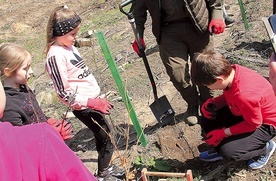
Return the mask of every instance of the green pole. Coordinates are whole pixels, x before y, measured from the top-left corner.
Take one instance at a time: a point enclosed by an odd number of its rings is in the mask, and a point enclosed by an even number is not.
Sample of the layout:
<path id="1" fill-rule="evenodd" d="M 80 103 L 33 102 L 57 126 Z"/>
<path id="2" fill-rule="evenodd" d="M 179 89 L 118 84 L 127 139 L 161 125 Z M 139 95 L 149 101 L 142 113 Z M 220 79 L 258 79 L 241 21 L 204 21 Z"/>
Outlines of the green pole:
<path id="1" fill-rule="evenodd" d="M 244 24 L 245 29 L 248 30 L 249 26 L 248 24 L 248 20 L 247 20 L 245 11 L 242 0 L 238 0 L 240 8 L 240 12 L 241 11 Z"/>
<path id="2" fill-rule="evenodd" d="M 108 47 L 102 32 L 96 32 L 96 36 L 101 47 L 103 53 L 110 69 L 116 84 L 119 90 L 120 95 L 121 95 L 126 107 L 128 111 L 133 124 L 137 134 L 140 141 L 144 147 L 147 145 L 147 141 L 142 129 L 140 123 L 134 110 L 131 102 L 126 91 L 124 84 L 121 78 L 117 67 L 114 60 L 111 55 L 110 51 Z"/>

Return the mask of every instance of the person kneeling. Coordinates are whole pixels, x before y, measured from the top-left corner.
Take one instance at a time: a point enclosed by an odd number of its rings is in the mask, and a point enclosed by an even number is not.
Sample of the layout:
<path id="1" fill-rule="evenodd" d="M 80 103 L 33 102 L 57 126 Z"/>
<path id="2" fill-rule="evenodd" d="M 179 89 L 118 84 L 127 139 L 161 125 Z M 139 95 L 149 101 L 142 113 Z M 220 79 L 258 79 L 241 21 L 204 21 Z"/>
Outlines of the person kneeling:
<path id="1" fill-rule="evenodd" d="M 196 85 L 203 85 L 213 90 L 223 90 L 223 94 L 217 97 L 208 99 L 201 107 L 202 117 L 200 124 L 204 134 L 206 143 L 213 147 L 213 149 L 203 152 L 198 157 L 205 161 L 214 161 L 222 159 L 228 159 L 237 161 L 246 160 L 250 169 L 258 169 L 266 165 L 269 159 L 275 150 L 276 146 L 275 142 L 272 140 L 276 133 L 276 99 L 272 87 L 268 81 L 256 72 L 250 69 L 237 64 L 232 65 L 225 57 L 216 51 L 206 49 L 201 52 L 196 54 L 192 62 L 191 71 L 192 79 Z"/>

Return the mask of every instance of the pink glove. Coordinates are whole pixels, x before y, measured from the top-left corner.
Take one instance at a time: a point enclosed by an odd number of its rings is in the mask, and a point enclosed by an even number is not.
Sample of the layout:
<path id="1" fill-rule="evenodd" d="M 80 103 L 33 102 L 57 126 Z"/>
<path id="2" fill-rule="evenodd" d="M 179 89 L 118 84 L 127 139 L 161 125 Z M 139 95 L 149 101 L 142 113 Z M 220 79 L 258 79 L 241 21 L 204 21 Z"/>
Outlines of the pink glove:
<path id="1" fill-rule="evenodd" d="M 108 100 L 104 98 L 105 99 L 98 98 L 94 98 L 96 99 L 89 98 L 87 103 L 87 107 L 91 108 L 95 110 L 99 111 L 104 114 L 108 114 L 111 112 L 109 112 L 110 110 L 113 106 Z"/>
<path id="2" fill-rule="evenodd" d="M 53 118 L 49 118 L 47 121 L 47 123 L 51 126 L 62 136 L 63 140 L 71 139 L 74 135 L 73 134 L 73 128 L 71 123 L 65 120 L 57 120 Z"/>
<path id="3" fill-rule="evenodd" d="M 217 112 L 216 111 L 216 106 L 213 99 L 211 98 L 210 98 L 202 105 L 201 110 L 201 111 L 204 117 L 208 119 L 214 120 L 216 117 Z"/>
<path id="4" fill-rule="evenodd" d="M 224 138 L 228 137 L 228 135 L 226 135 L 224 131 L 226 129 L 224 128 L 220 129 L 214 130 L 210 132 L 206 135 L 206 137 L 205 142 L 210 145 L 214 147 L 218 145 Z"/>
<path id="5" fill-rule="evenodd" d="M 209 32 L 216 34 L 218 34 L 223 33 L 225 28 L 225 24 L 223 20 L 221 19 L 212 19 L 210 23 L 209 22 L 209 26 L 208 28 Z"/>
<path id="6" fill-rule="evenodd" d="M 133 49 L 138 55 L 140 58 L 142 56 L 139 50 L 139 47 L 137 41 L 135 40 L 132 44 Z M 145 51 L 146 46 L 143 38 L 140 38 L 140 42 L 142 46 L 142 47 Z"/>

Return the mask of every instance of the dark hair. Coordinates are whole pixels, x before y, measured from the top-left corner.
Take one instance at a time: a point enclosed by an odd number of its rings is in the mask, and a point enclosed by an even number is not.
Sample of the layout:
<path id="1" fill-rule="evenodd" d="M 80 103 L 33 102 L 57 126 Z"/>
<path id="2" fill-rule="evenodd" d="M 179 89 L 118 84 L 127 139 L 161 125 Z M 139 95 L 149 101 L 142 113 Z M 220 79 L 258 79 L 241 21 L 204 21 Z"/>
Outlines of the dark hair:
<path id="1" fill-rule="evenodd" d="M 216 51 L 206 49 L 199 53 L 196 53 L 192 61 L 191 70 L 191 74 L 192 80 L 196 85 L 201 86 L 205 86 L 210 85 L 216 82 L 216 77 L 219 76 L 224 75 L 222 76 L 228 77 L 232 71 L 232 67 L 230 62 L 226 60 L 226 59 L 223 55 Z"/>

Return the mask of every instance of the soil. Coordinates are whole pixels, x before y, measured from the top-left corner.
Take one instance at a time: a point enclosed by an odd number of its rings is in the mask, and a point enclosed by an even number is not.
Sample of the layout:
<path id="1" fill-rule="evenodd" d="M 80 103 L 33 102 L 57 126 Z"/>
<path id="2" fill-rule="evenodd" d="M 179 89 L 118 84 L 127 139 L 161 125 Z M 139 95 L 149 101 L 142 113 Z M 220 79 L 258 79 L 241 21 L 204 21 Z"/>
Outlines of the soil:
<path id="1" fill-rule="evenodd" d="M 102 89 L 102 93 L 107 95 L 110 101 L 114 104 L 114 108 L 108 118 L 114 130 L 112 137 L 116 146 L 114 157 L 114 163 L 127 169 L 129 173 L 129 179 L 141 180 L 140 173 L 142 167 L 152 171 L 178 172 L 183 173 L 190 169 L 195 180 L 231 180 L 235 181 L 248 180 L 276 180 L 276 155 L 274 154 L 266 166 L 258 170 L 248 170 L 245 162 L 231 162 L 223 160 L 211 163 L 207 163 L 198 159 L 199 153 L 209 148 L 202 140 L 200 125 L 190 126 L 186 123 L 186 104 L 170 81 L 161 62 L 155 40 L 151 32 L 150 16 L 146 25 L 145 40 L 147 45 L 146 54 L 156 82 L 159 97 L 166 96 L 175 112 L 175 117 L 172 123 L 164 127 L 160 126 L 149 107 L 154 100 L 150 83 L 142 60 L 132 51 L 131 44 L 134 38 L 131 27 L 126 16 L 119 11 L 119 0 L 80 0 L 76 1 L 56 0 L 46 0 L 42 2 L 38 0 L 27 0 L 23 1 L 13 0 L 0 1 L 0 22 L 1 32 L 0 42 L 14 42 L 24 46 L 33 54 L 33 67 L 35 76 L 29 83 L 30 87 L 34 89 L 45 113 L 49 116 L 60 118 L 66 113 L 73 124 L 75 131 L 75 137 L 65 143 L 79 156 L 79 157 L 92 173 L 97 169 L 97 155 L 94 142 L 93 135 L 82 123 L 72 116 L 71 111 L 57 100 L 50 80 L 44 69 L 45 57 L 44 53 L 46 24 L 51 11 L 56 7 L 65 4 L 77 12 L 83 19 L 79 37 L 84 39 L 83 34 L 89 30 L 96 32 L 102 32 L 105 38 L 112 57 L 116 64 L 136 116 L 140 123 L 148 144 L 144 146 L 139 142 L 128 111 L 119 92 L 95 34 L 88 38 L 90 46 L 81 46 L 79 50 L 87 64 L 92 70 Z M 228 14 L 235 19 L 235 23 L 226 29 L 222 35 L 214 35 L 216 49 L 225 55 L 229 61 L 249 67 L 257 71 L 265 77 L 268 76 L 267 59 L 273 50 L 261 18 L 272 14 L 272 0 L 261 1 L 251 0 L 243 0 L 249 27 L 245 29 L 238 1 L 228 0 L 226 5 Z M 158 178 L 152 176 L 150 180 L 157 180 Z M 164 161 L 166 165 L 161 167 Z"/>

